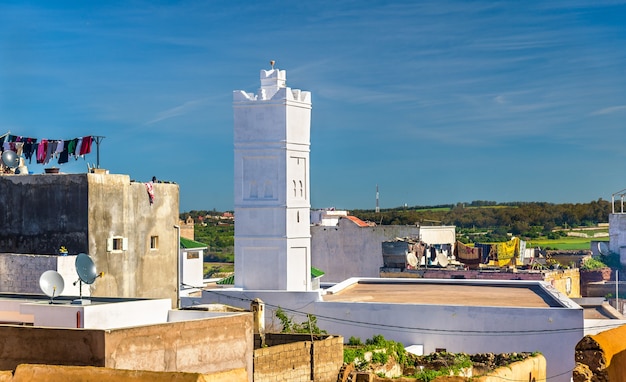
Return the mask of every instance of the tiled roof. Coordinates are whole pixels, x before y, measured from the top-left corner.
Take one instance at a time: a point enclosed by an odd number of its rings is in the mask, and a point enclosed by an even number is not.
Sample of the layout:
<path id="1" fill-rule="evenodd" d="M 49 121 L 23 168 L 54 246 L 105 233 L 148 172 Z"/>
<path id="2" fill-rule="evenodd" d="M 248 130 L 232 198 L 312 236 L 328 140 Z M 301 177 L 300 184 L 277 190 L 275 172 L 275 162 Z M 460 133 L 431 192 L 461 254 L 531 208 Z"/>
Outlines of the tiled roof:
<path id="1" fill-rule="evenodd" d="M 355 223 L 357 226 L 362 227 L 367 227 L 371 226 L 369 224 L 354 216 L 349 215 L 347 216 L 343 216 L 342 219 L 347 219 Z"/>
<path id="2" fill-rule="evenodd" d="M 180 239 L 180 248 L 186 249 L 199 248 L 204 248 L 208 247 L 208 245 L 203 243 L 192 240 L 182 237 Z"/>
<path id="3" fill-rule="evenodd" d="M 234 285 L 234 274 L 215 282 L 217 283 L 215 284 L 222 285 Z"/>
<path id="4" fill-rule="evenodd" d="M 314 267 L 312 267 L 310 268 L 311 272 L 311 277 L 314 278 L 320 277 L 324 275 L 326 273 L 321 270 Z"/>

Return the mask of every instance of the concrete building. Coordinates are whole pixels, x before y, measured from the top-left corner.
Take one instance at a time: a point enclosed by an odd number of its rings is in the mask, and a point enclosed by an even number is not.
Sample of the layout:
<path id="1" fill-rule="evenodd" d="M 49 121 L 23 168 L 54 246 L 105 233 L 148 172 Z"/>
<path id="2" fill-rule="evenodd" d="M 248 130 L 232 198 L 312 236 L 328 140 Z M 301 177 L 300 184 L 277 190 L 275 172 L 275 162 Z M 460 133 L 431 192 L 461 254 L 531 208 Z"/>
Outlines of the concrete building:
<path id="1" fill-rule="evenodd" d="M 325 270 L 324 282 L 331 283 L 341 282 L 351 277 L 378 277 L 383 263 L 381 252 L 383 242 L 399 238 L 418 238 L 427 243 L 434 245 L 444 245 L 453 246 L 456 239 L 454 226 L 444 226 L 390 225 L 378 226 L 374 223 L 365 222 L 354 216 L 349 215 L 347 211 L 329 210 L 328 209 L 311 211 L 311 240 L 312 262 L 314 267 Z"/>
<path id="2" fill-rule="evenodd" d="M 181 284 L 186 286 L 203 287 L 203 274 L 204 270 L 203 266 L 204 252 L 207 248 L 205 244 L 181 237 L 180 242 L 179 275 Z"/>
<path id="3" fill-rule="evenodd" d="M 0 213 L 0 253 L 9 254 L 14 260 L 16 255 L 26 255 L 23 261 L 7 263 L 0 270 L 0 279 L 21 273 L 28 268 L 27 262 L 40 255 L 56 256 L 63 245 L 70 254 L 87 253 L 94 261 L 98 272 L 104 272 L 104 276 L 90 286 L 90 295 L 95 296 L 115 297 L 168 298 L 175 305 L 178 293 L 178 240 L 175 226 L 178 222 L 179 204 L 179 187 L 175 184 L 163 183 L 147 184 L 133 181 L 126 175 L 84 173 L 78 174 L 10 175 L 0 176 L 0 193 L 3 197 L 3 207 Z M 24 293 L 22 286 L 4 285 L 5 292 Z"/>
<path id="4" fill-rule="evenodd" d="M 311 93 L 286 87 L 286 71 L 274 69 L 260 71 L 261 87 L 256 95 L 242 91 L 233 91 L 234 126 L 235 198 L 235 286 L 248 289 L 304 291 L 311 289 L 309 271 L 311 266 L 309 162 Z"/>
<path id="5" fill-rule="evenodd" d="M 118 369 L 164 372 L 187 372 L 209 374 L 237 370 L 252 382 L 254 341 L 252 312 L 222 312 L 171 310 L 171 302 L 167 299 L 134 299 L 92 298 L 92 303 L 88 305 L 71 304 L 71 298 L 58 297 L 52 305 L 46 298 L 34 296 L 4 295 L 0 297 L 0 322 L 13 324 L 0 326 L 0 370 L 14 370 L 19 364 L 36 364 L 94 366 Z"/>
<path id="6" fill-rule="evenodd" d="M 615 213 L 615 212 L 609 215 L 609 248 L 610 253 L 620 254 L 620 262 L 622 265 L 626 265 L 626 213 L 622 212 Z"/>

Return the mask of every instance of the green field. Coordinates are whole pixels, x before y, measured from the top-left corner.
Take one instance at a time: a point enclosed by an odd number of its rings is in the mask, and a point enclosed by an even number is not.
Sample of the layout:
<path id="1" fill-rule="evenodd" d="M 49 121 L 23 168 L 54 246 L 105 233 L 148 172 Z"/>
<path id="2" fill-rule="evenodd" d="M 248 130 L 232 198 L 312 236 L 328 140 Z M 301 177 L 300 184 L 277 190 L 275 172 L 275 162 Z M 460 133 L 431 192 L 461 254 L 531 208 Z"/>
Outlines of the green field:
<path id="1" fill-rule="evenodd" d="M 527 243 L 527 248 L 538 247 L 543 248 L 541 249 L 547 248 L 565 250 L 590 250 L 590 242 L 597 239 L 592 238 L 570 237 L 563 237 L 558 239 L 534 239 L 528 242 Z"/>
<path id="2" fill-rule="evenodd" d="M 205 278 L 210 277 L 218 278 L 221 277 L 226 277 L 234 272 L 234 263 L 205 262 L 203 264 L 203 275 Z"/>

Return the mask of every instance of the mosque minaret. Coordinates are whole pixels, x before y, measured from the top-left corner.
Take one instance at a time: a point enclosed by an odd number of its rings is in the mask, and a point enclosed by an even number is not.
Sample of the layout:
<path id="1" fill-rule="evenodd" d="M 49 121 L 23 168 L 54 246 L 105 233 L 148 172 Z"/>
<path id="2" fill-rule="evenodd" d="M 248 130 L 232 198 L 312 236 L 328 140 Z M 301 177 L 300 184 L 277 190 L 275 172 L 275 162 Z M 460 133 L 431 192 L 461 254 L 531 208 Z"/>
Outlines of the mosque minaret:
<path id="1" fill-rule="evenodd" d="M 311 259 L 310 212 L 310 190 L 309 179 L 311 92 L 286 87 L 286 71 L 273 68 L 275 63 L 271 61 L 271 70 L 260 70 L 261 87 L 256 94 L 239 91 L 233 92 L 234 126 L 234 193 L 235 215 L 235 287 L 252 290 L 311 291 L 310 273 Z"/>

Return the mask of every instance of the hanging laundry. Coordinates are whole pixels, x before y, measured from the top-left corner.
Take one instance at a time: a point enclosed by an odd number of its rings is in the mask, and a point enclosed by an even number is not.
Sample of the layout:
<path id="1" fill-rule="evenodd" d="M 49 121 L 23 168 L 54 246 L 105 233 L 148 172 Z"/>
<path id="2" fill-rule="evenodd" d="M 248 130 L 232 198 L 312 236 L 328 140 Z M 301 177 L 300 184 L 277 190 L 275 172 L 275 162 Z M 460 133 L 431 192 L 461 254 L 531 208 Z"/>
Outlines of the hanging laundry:
<path id="1" fill-rule="evenodd" d="M 37 148 L 37 163 L 39 164 L 43 164 L 46 158 L 47 146 L 48 141 L 46 139 L 42 139 Z"/>
<path id="2" fill-rule="evenodd" d="M 154 194 L 153 182 L 148 182 L 146 184 L 145 182 L 147 192 L 149 196 L 149 200 L 150 204 L 153 204 L 155 195 Z"/>
<path id="3" fill-rule="evenodd" d="M 67 141 L 63 141 L 62 148 L 62 150 L 59 155 L 58 163 L 61 164 L 67 163 L 69 160 L 69 152 L 68 148 L 71 141 L 69 140 L 65 140 Z"/>
<path id="4" fill-rule="evenodd" d="M 481 252 L 480 248 L 470 247 L 459 241 L 456 241 L 454 251 L 455 257 L 461 262 L 467 265 L 476 265 L 480 264 L 481 260 Z"/>
<path id="5" fill-rule="evenodd" d="M 82 155 L 89 154 L 91 151 L 92 137 L 90 136 L 86 136 L 82 138 L 82 144 L 80 150 L 80 155 Z"/>
<path id="6" fill-rule="evenodd" d="M 75 156 L 74 154 L 76 161 L 81 154 L 80 153 L 82 149 L 82 143 L 83 139 L 81 138 L 77 138 L 76 148 L 75 151 Z"/>

